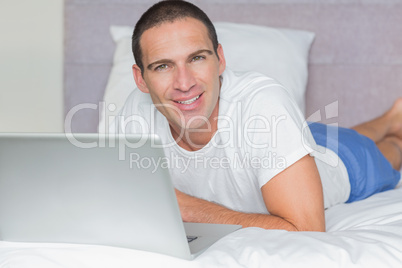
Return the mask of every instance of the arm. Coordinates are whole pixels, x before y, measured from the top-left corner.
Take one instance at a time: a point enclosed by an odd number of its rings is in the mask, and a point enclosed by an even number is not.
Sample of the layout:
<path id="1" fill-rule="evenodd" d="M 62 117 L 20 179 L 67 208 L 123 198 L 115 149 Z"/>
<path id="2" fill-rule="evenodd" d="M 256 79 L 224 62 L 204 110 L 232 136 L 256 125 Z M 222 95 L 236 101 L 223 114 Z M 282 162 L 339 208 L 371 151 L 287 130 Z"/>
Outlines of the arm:
<path id="1" fill-rule="evenodd" d="M 234 211 L 214 203 L 210 202 L 187 195 L 177 190 L 176 193 L 183 220 L 190 222 L 223 223 L 230 224 L 238 224 L 244 227 L 259 227 L 267 229 L 282 229 L 292 231 L 325 231 L 325 223 L 322 188 L 320 178 L 313 157 L 306 156 L 301 159 L 277 175 L 264 185 L 261 189 L 264 200 L 270 215 L 262 214 L 253 214 Z"/>

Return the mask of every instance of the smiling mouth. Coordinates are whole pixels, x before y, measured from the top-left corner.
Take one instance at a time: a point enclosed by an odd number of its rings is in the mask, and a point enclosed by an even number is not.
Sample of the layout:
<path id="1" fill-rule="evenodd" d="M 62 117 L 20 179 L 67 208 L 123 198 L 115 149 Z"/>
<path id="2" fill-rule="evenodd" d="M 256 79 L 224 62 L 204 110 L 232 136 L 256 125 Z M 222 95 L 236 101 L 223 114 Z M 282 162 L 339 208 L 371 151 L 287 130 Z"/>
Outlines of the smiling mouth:
<path id="1" fill-rule="evenodd" d="M 174 101 L 180 104 L 184 104 L 187 105 L 192 103 L 196 101 L 202 94 L 199 95 L 191 99 L 184 101 Z"/>

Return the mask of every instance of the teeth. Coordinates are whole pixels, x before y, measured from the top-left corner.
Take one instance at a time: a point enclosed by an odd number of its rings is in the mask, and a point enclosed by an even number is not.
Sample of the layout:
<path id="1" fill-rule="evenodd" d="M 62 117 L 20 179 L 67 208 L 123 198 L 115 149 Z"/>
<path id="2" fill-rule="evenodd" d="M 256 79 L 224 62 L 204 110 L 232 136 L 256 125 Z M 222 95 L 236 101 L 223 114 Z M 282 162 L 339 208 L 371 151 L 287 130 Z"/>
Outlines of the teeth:
<path id="1" fill-rule="evenodd" d="M 200 96 L 200 95 L 197 96 L 189 100 L 185 101 L 177 101 L 178 103 L 183 104 L 190 104 L 197 100 Z"/>

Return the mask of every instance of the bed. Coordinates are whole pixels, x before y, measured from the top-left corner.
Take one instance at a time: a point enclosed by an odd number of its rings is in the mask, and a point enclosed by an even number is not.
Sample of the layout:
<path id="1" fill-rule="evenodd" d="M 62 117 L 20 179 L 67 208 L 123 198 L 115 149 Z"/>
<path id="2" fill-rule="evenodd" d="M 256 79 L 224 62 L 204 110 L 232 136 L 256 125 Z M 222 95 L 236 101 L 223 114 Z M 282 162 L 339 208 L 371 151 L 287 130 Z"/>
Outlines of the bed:
<path id="1" fill-rule="evenodd" d="M 173 267 L 177 268 L 204 267 L 304 267 L 308 268 L 315 267 L 401 267 L 402 259 L 402 186 L 394 190 L 378 194 L 360 202 L 338 205 L 326 211 L 327 233 L 307 232 L 297 233 L 278 230 L 265 230 L 257 228 L 246 228 L 235 232 L 223 238 L 209 248 L 194 260 L 188 261 L 164 255 L 142 251 L 102 246 L 62 244 L 45 244 L 0 242 L 0 267 L 39 267 L 43 268 L 66 267 L 82 268 L 97 267 Z"/>
<path id="2" fill-rule="evenodd" d="M 268 27 L 274 36 L 280 36 L 297 43 L 296 51 L 303 61 L 298 68 L 291 68 L 298 78 L 296 88 L 300 104 L 307 119 L 348 127 L 378 115 L 390 106 L 396 98 L 402 96 L 402 15 L 402 0 L 346 0 L 342 1 L 312 0 L 288 0 L 284 1 L 268 0 L 204 0 L 194 2 L 204 10 L 219 27 L 221 32 L 247 27 L 258 32 L 254 25 Z M 280 230 L 265 230 L 258 228 L 244 228 L 221 239 L 193 261 L 188 261 L 154 253 L 135 250 L 93 245 L 47 244 L 0 242 L 0 267 L 402 267 L 402 186 L 400 182 L 396 189 L 375 195 L 365 200 L 349 204 L 340 204 L 325 210 L 327 233 L 305 232 L 288 232 Z M 106 97 L 114 100 L 113 89 L 123 81 L 116 78 L 130 62 L 126 51 L 121 51 L 127 44 L 128 34 L 140 15 L 150 4 L 148 0 L 65 0 L 65 53 L 64 74 L 66 131 L 79 132 L 94 132 L 107 129 L 102 127 L 119 107 L 110 107 Z M 237 55 L 238 46 L 227 45 L 230 54 Z M 239 36 L 227 34 L 223 39 L 230 40 Z M 128 80 L 123 83 L 134 84 L 133 80 Z M 269 57 L 279 56 L 277 52 Z"/>

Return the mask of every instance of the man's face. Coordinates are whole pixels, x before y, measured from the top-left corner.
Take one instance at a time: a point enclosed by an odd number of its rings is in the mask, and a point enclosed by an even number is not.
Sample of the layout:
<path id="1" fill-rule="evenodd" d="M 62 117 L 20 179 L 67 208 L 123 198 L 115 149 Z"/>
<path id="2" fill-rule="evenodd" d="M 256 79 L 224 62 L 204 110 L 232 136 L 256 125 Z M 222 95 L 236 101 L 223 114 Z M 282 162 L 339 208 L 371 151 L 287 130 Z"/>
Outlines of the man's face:
<path id="1" fill-rule="evenodd" d="M 144 69 L 143 76 L 137 65 L 133 65 L 133 72 L 137 85 L 141 91 L 149 93 L 158 110 L 167 118 L 174 131 L 209 128 L 207 121 L 212 124 L 213 117 L 218 115 L 218 102 L 220 86 L 220 81 L 219 77 L 225 69 L 225 62 L 222 48 L 219 44 L 218 51 L 219 59 L 214 52 L 212 42 L 209 38 L 207 29 L 203 23 L 193 18 L 178 19 L 172 23 L 168 22 L 156 27 L 151 28 L 144 32 L 141 38 L 140 43 L 143 54 L 143 63 Z"/>

